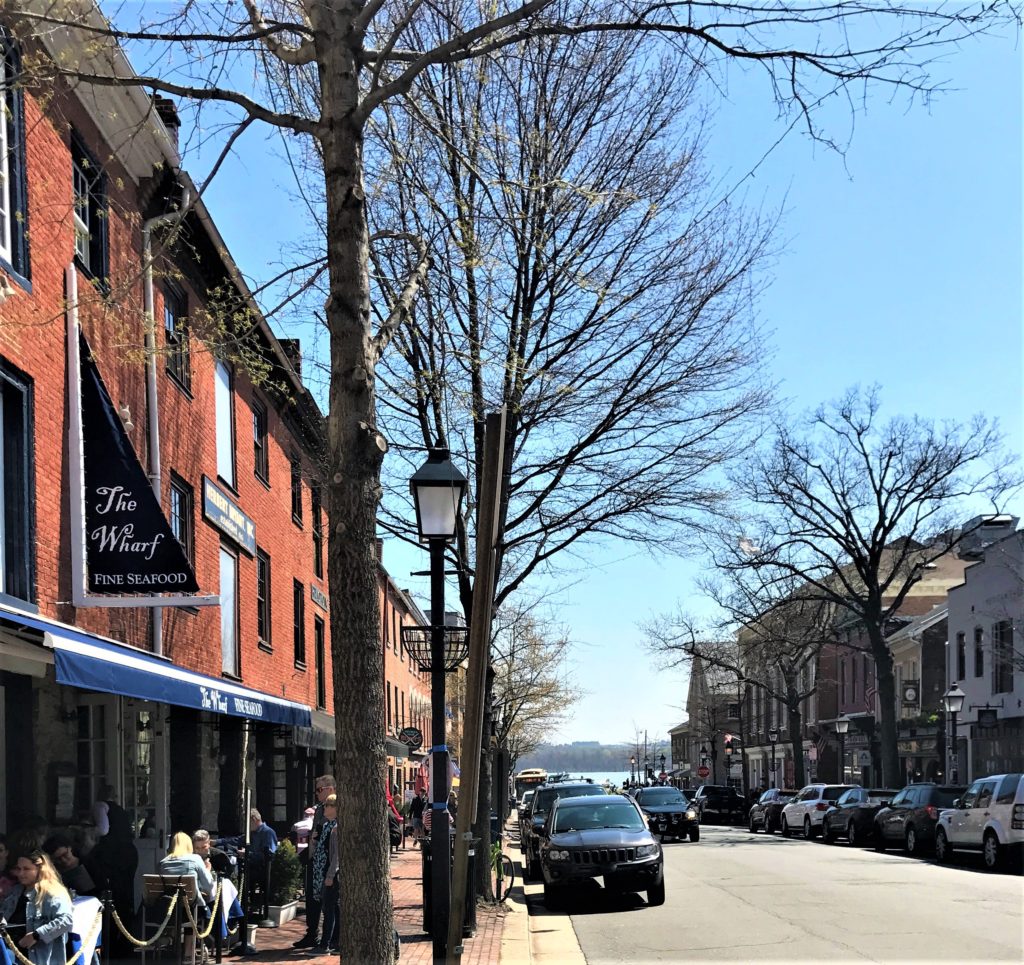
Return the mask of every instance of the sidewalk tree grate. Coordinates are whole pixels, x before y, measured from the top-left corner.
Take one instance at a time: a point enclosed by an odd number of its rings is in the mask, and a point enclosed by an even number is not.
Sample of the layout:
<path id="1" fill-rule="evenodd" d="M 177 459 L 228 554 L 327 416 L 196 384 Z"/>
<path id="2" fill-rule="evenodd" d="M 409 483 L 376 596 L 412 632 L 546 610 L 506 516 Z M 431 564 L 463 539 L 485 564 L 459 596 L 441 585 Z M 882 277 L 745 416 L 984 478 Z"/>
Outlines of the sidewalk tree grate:
<path id="1" fill-rule="evenodd" d="M 432 671 L 431 639 L 433 627 L 402 627 L 401 632 L 403 645 L 412 658 L 417 661 L 421 670 Z M 467 659 L 469 647 L 468 627 L 441 627 L 444 635 L 444 671 L 453 672 Z"/>

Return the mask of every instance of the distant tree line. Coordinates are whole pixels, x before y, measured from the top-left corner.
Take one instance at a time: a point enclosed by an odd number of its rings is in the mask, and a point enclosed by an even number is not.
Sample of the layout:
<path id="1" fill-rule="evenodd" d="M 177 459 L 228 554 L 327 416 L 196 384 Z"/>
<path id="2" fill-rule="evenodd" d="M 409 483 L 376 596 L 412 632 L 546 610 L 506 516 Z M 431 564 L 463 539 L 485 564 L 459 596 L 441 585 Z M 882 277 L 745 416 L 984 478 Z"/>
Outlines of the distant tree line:
<path id="1" fill-rule="evenodd" d="M 517 770 L 536 767 L 544 768 L 549 771 L 588 772 L 619 771 L 628 771 L 630 755 L 634 752 L 630 744 L 606 745 L 542 744 L 528 754 L 524 754 L 517 763 Z"/>

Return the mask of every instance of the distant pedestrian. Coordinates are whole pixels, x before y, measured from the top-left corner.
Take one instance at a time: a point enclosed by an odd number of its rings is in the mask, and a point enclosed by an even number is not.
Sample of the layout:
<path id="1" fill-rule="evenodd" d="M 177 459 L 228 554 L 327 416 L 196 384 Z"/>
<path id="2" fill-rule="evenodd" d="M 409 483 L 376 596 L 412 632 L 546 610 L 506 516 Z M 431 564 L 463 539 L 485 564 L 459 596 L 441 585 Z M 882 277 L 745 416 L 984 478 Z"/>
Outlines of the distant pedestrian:
<path id="1" fill-rule="evenodd" d="M 313 884 L 313 892 L 322 908 L 323 920 L 323 931 L 320 943 L 309 948 L 311 953 L 337 954 L 339 914 L 337 817 L 337 796 L 331 793 L 324 802 L 324 819 L 311 860 Z"/>

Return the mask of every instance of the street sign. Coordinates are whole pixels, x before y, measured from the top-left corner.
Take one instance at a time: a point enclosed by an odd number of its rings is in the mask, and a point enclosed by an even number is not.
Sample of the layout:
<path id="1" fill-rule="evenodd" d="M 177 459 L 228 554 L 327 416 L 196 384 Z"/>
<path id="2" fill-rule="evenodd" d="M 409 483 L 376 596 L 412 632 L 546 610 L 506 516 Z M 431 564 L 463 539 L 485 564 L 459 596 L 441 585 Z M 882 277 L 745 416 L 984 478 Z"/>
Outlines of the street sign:
<path id="1" fill-rule="evenodd" d="M 402 729 L 398 735 L 398 739 L 401 743 L 405 744 L 414 750 L 419 748 L 423 742 L 423 736 L 421 731 L 414 727 L 407 727 Z"/>
<path id="2" fill-rule="evenodd" d="M 700 778 L 707 778 L 710 774 L 710 769 L 706 766 L 703 765 L 698 768 L 697 773 Z"/>
<path id="3" fill-rule="evenodd" d="M 659 780 L 664 781 L 668 778 L 668 776 L 667 772 L 663 771 L 662 770 L 659 774 Z"/>

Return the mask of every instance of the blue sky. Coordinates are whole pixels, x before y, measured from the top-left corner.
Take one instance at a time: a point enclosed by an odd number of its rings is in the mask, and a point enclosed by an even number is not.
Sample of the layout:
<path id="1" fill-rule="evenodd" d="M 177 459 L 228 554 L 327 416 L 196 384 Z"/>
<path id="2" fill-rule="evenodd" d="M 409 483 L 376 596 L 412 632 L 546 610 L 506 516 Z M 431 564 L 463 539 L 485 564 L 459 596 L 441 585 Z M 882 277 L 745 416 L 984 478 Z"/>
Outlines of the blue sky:
<path id="1" fill-rule="evenodd" d="M 784 209 L 772 282 L 759 304 L 759 317 L 772 334 L 765 364 L 788 404 L 798 411 L 835 396 L 852 383 L 881 383 L 887 412 L 962 420 L 977 411 L 999 417 L 1014 449 L 1022 452 L 1022 102 L 1022 54 L 1012 38 L 986 38 L 967 44 L 934 69 L 953 89 L 924 107 L 878 93 L 856 117 L 845 159 L 793 132 L 747 180 L 744 176 L 783 131 L 767 86 L 756 74 L 730 73 L 726 102 L 718 100 L 706 156 L 723 190 L 739 182 L 747 205 Z M 683 600 L 692 609 L 700 606 L 693 580 L 701 561 L 650 558 L 616 545 L 593 546 L 565 577 L 570 587 L 554 594 L 554 614 L 578 644 L 572 674 L 585 693 L 556 739 L 629 741 L 637 728 L 660 736 L 684 718 L 685 677 L 663 669 L 642 649 L 638 622 Z M 255 280 L 273 274 L 283 240 L 303 232 L 284 191 L 261 195 L 260 227 L 253 224 L 252 182 L 257 175 L 285 183 L 288 175 L 272 157 L 276 136 L 252 132 L 243 139 L 241 158 L 229 164 L 206 194 L 207 203 L 239 265 Z M 426 567 L 426 559 L 395 544 L 385 547 L 385 563 L 399 584 L 424 594 L 427 586 L 407 573 Z M 850 114 L 837 103 L 820 116 L 841 141 L 849 131 Z"/>

